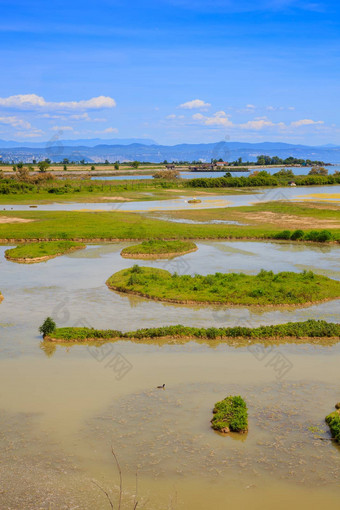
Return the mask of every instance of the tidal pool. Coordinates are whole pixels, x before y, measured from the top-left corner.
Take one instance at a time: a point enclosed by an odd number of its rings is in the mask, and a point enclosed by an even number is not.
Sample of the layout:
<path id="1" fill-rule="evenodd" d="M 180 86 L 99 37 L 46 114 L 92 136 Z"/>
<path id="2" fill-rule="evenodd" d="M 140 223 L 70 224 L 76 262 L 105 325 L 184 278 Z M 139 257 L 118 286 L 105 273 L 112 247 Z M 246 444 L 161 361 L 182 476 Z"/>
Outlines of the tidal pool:
<path id="1" fill-rule="evenodd" d="M 0 288 L 5 298 L 0 305 L 0 444 L 2 449 L 0 507 L 12 509 L 110 508 L 105 497 L 91 479 L 117 495 L 118 477 L 110 450 L 112 445 L 119 458 L 123 472 L 124 502 L 122 509 L 133 508 L 136 468 L 138 472 L 139 507 L 147 509 L 224 509 L 230 505 L 266 509 L 305 506 L 316 510 L 326 503 L 335 507 L 340 496 L 340 448 L 330 441 L 320 441 L 330 437 L 324 418 L 339 400 L 339 382 L 340 346 L 284 345 L 265 349 L 261 358 L 250 348 L 233 348 L 223 344 L 210 346 L 193 342 L 182 345 L 159 345 L 125 342 L 106 344 L 105 350 L 79 346 L 47 352 L 40 348 L 41 338 L 36 330 L 47 315 L 53 316 L 59 326 L 82 324 L 128 330 L 165 324 L 209 325 L 257 325 L 318 318 L 333 321 L 339 321 L 339 300 L 299 309 L 268 311 L 218 307 L 189 307 L 164 304 L 120 295 L 107 289 L 104 282 L 112 273 L 136 263 L 120 257 L 120 250 L 131 243 L 88 246 L 85 250 L 35 265 L 21 265 L 9 262 L 3 256 L 6 247 L 0 247 Z M 311 269 L 336 279 L 340 278 L 340 247 L 277 243 L 223 242 L 198 243 L 198 251 L 170 261 L 142 261 L 140 265 L 149 265 L 183 273 L 226 271 L 258 272 L 262 267 L 275 271 Z M 229 394 L 242 394 L 249 405 L 249 434 L 242 436 L 223 437 L 209 429 L 213 403 Z M 119 372 L 113 360 L 119 356 L 128 368 Z M 285 360 L 285 371 L 278 370 L 277 359 Z M 156 386 L 164 383 L 167 389 L 157 391 Z M 308 429 L 316 426 L 317 434 Z"/>

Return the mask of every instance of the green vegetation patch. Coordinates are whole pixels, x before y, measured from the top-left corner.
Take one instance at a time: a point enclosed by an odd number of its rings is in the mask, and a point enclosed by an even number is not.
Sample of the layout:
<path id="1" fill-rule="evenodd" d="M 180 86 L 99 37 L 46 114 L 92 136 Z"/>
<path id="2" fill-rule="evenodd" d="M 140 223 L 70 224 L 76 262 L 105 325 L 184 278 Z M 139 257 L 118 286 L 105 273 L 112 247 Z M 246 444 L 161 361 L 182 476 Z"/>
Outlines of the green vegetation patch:
<path id="1" fill-rule="evenodd" d="M 11 249 L 6 250 L 5 255 L 6 258 L 13 261 L 21 261 L 25 262 L 44 260 L 68 253 L 76 250 L 85 248 L 85 244 L 79 242 L 69 241 L 50 241 L 48 242 L 37 242 L 25 244 Z"/>
<path id="2" fill-rule="evenodd" d="M 190 241 L 179 241 L 149 240 L 137 245 L 131 246 L 123 249 L 121 253 L 122 257 L 136 257 L 140 256 L 145 259 L 148 255 L 152 256 L 163 255 L 178 255 L 186 253 L 197 250 L 196 244 Z"/>
<path id="3" fill-rule="evenodd" d="M 216 273 L 205 276 L 197 274 L 193 276 L 172 274 L 165 270 L 134 265 L 132 268 L 121 270 L 110 277 L 106 282 L 109 288 L 122 292 L 140 295 L 152 299 L 180 303 L 214 303 L 236 305 L 260 305 L 264 306 L 297 305 L 339 298 L 340 294 L 340 282 L 321 275 L 317 275 L 310 271 L 305 271 L 301 273 L 289 272 L 283 272 L 275 274 L 271 271 L 262 270 L 256 275 L 248 275 L 241 273 Z"/>
<path id="4" fill-rule="evenodd" d="M 151 218 L 144 214 L 118 211 L 112 212 L 36 211 L 0 211 L 0 239 L 4 241 L 25 240 L 76 240 L 85 241 L 113 240 L 132 240 L 141 241 L 149 239 L 187 240 L 210 239 L 272 239 L 287 225 L 282 218 L 282 224 L 276 225 L 268 224 L 263 220 L 251 225 L 219 224 L 193 224 L 179 223 Z M 237 213 L 242 208 L 230 208 L 217 210 L 187 211 L 186 216 L 190 219 L 199 221 L 221 219 L 241 220 Z M 340 243 L 340 229 L 332 229 L 333 240 Z M 184 215 L 178 212 L 170 214 L 176 218 L 180 218 Z M 26 222 L 15 222 L 16 217 L 32 221 Z M 251 212 L 251 207 L 246 207 L 247 212 Z M 7 218 L 13 218 L 13 222 L 8 222 Z M 1 221 L 5 215 L 6 222 Z M 244 214 L 241 221 L 245 221 Z"/>
<path id="5" fill-rule="evenodd" d="M 246 403 L 241 396 L 229 396 L 224 399 L 216 403 L 213 411 L 214 415 L 211 421 L 212 427 L 213 429 L 224 433 L 235 432 L 244 433 L 248 431 L 248 416 Z"/>
<path id="6" fill-rule="evenodd" d="M 225 177 L 198 178 L 185 181 L 185 186 L 189 188 L 205 188 L 244 187 L 250 187 L 267 186 L 271 187 L 280 186 L 288 186 L 292 177 L 294 178 L 294 183 L 298 186 L 325 185 L 340 184 L 340 174 L 328 175 L 313 175 L 301 176 L 303 175 L 289 176 L 289 177 L 285 174 L 270 175 L 267 171 L 263 170 L 249 176 L 233 177 L 227 172 Z"/>
<path id="7" fill-rule="evenodd" d="M 91 328 L 81 327 L 71 327 L 59 328 L 51 327 L 53 320 L 48 317 L 42 326 L 40 331 L 46 336 L 47 335 L 53 340 L 63 342 L 77 342 L 81 343 L 91 340 L 95 340 L 130 339 L 145 340 L 158 338 L 191 339 L 213 340 L 218 339 L 237 339 L 241 338 L 246 339 L 246 345 L 248 345 L 250 340 L 257 342 L 262 340 L 286 338 L 297 339 L 330 338 L 340 339 L 340 324 L 334 323 L 330 323 L 320 320 L 310 320 L 302 322 L 290 322 L 285 324 L 262 326 L 255 328 L 251 328 L 239 326 L 223 328 L 201 328 L 178 325 L 150 328 L 139 329 L 135 331 L 123 332 L 116 330 L 99 330 Z"/>
<path id="8" fill-rule="evenodd" d="M 325 420 L 329 427 L 333 438 L 334 438 L 336 442 L 340 444 L 340 409 L 338 408 L 339 404 L 337 404 L 336 409 L 336 410 L 327 416 L 326 416 Z"/>

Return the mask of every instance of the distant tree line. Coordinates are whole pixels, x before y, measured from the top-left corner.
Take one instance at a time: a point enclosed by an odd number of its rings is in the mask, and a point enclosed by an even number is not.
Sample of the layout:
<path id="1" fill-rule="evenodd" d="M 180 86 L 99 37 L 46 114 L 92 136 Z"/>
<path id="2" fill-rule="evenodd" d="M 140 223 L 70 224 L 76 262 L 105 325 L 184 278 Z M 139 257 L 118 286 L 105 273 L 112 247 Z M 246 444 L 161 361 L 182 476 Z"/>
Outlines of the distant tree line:
<path id="1" fill-rule="evenodd" d="M 277 156 L 259 155 L 257 158 L 256 162 L 246 161 L 248 162 L 243 161 L 241 157 L 236 160 L 229 163 L 229 166 L 267 166 L 284 165 L 289 166 L 293 165 L 310 166 L 323 166 L 327 164 L 322 161 L 313 160 L 296 158 L 292 156 L 284 159 L 280 158 Z M 214 160 L 211 162 L 221 162 L 224 160 L 220 159 L 221 160 Z"/>

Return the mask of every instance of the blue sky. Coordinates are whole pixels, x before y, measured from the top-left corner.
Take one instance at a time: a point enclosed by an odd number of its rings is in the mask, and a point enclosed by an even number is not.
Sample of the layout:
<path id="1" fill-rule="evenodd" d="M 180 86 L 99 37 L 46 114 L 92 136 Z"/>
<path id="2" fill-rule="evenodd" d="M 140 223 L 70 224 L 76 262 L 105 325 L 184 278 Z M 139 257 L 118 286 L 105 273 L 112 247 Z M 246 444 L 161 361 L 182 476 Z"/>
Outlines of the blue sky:
<path id="1" fill-rule="evenodd" d="M 340 143 L 339 101 L 340 89 L 340 7 L 336 1 L 274 0 L 240 1 L 226 0 L 169 0 L 147 1 L 99 0 L 90 4 L 76 0 L 47 2 L 38 0 L 1 0 L 0 37 L 0 58 L 2 70 L 0 84 L 0 139 L 30 141 L 49 140 L 53 137 L 70 138 L 112 138 L 147 137 L 166 144 L 206 142 L 223 140 L 256 142 L 263 141 L 281 141 L 310 144 Z"/>

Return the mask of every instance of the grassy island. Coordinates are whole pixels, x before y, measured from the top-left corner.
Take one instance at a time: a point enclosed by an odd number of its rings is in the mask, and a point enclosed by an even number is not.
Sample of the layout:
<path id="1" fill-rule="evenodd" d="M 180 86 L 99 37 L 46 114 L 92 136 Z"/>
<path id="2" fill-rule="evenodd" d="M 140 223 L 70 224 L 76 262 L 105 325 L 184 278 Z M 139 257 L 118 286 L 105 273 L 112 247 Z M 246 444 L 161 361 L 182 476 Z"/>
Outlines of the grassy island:
<path id="1" fill-rule="evenodd" d="M 309 341 L 323 339 L 339 341 L 340 337 L 340 324 L 323 321 L 310 320 L 302 322 L 290 322 L 285 324 L 262 326 L 254 328 L 239 326 L 223 328 L 198 328 L 179 325 L 151 328 L 146 328 L 128 332 L 123 332 L 116 330 L 99 330 L 91 328 L 77 327 L 51 328 L 44 336 L 44 340 L 68 344 L 76 343 L 85 344 L 95 341 L 104 342 L 115 340 L 138 340 L 142 341 L 162 339 L 166 341 L 196 340 L 217 340 L 226 341 L 231 340 L 231 344 L 235 346 L 247 346 L 251 343 L 266 343 L 270 340 L 277 344 L 280 339 L 287 341 L 307 340 Z"/>
<path id="2" fill-rule="evenodd" d="M 162 301 L 186 304 L 194 304 L 198 303 L 255 306 L 272 306 L 309 304 L 339 298 L 340 294 L 340 282 L 324 276 L 317 275 L 310 271 L 301 273 L 283 272 L 275 274 L 271 271 L 262 270 L 256 275 L 248 275 L 241 273 L 217 273 L 204 276 L 197 274 L 193 276 L 173 274 L 163 269 L 142 267 L 136 265 L 131 268 L 122 270 L 111 276 L 106 283 L 110 289 L 121 292 L 139 295 L 151 299 Z"/>
<path id="3" fill-rule="evenodd" d="M 48 242 L 37 242 L 24 244 L 15 248 L 6 250 L 5 255 L 6 258 L 14 262 L 25 263 L 35 263 L 42 262 L 55 257 L 77 250 L 85 248 L 85 245 L 79 242 L 67 241 L 50 241 Z"/>
<path id="4" fill-rule="evenodd" d="M 235 432 L 244 433 L 248 431 L 248 416 L 246 403 L 241 396 L 229 396 L 221 401 L 216 403 L 213 410 L 214 416 L 211 422 L 213 429 L 223 433 Z"/>
<path id="5" fill-rule="evenodd" d="M 182 241 L 148 240 L 150 241 L 145 241 L 140 244 L 124 248 L 121 253 L 121 256 L 127 258 L 168 258 L 178 256 L 198 250 L 196 244 L 190 241 Z"/>
<path id="6" fill-rule="evenodd" d="M 330 429 L 332 436 L 336 442 L 340 444 L 340 403 L 336 404 L 336 410 L 327 416 L 325 419 L 326 422 L 330 428 Z"/>

